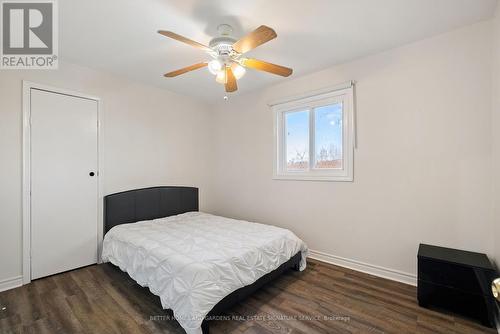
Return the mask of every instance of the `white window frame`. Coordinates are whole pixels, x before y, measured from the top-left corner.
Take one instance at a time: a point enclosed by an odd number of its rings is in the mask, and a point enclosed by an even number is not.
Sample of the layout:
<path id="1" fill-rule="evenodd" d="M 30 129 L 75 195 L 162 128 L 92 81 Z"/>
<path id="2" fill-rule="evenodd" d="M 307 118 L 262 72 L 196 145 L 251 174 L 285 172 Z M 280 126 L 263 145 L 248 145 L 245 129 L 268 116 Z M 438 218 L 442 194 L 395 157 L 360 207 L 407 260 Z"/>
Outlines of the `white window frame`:
<path id="1" fill-rule="evenodd" d="M 283 102 L 274 104 L 271 107 L 273 112 L 274 122 L 274 166 L 273 179 L 280 180 L 298 180 L 321 181 L 353 181 L 354 149 L 355 130 L 354 125 L 354 111 L 353 86 L 351 85 L 346 88 L 311 94 L 297 98 L 293 98 Z M 315 149 L 315 113 L 311 112 L 314 108 L 334 104 L 341 102 L 343 106 L 342 135 L 343 142 L 342 143 L 343 160 L 342 169 L 324 169 L 314 168 L 316 158 Z M 299 170 L 295 171 L 286 170 L 286 153 L 285 114 L 291 112 L 309 110 L 309 168 L 303 171 Z"/>

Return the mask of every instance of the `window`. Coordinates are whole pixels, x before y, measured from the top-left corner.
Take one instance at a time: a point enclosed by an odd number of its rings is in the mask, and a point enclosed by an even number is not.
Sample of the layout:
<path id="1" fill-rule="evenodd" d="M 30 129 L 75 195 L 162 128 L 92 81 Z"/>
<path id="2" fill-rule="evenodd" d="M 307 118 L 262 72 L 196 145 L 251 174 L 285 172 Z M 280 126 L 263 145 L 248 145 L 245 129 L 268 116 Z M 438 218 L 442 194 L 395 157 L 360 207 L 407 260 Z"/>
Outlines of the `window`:
<path id="1" fill-rule="evenodd" d="M 273 105 L 275 121 L 275 165 L 274 178 L 279 179 L 304 180 L 342 181 L 353 181 L 353 151 L 354 147 L 353 112 L 353 96 L 352 87 L 328 92 Z"/>

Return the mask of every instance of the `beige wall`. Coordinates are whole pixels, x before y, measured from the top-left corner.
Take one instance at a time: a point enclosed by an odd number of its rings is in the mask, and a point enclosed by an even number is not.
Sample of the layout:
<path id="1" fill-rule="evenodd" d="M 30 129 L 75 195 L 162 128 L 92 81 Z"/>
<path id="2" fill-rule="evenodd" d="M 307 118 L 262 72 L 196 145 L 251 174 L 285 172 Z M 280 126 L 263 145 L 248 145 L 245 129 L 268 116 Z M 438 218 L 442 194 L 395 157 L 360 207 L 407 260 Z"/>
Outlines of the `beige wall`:
<path id="1" fill-rule="evenodd" d="M 209 134 L 207 128 L 208 116 L 205 105 L 167 91 L 135 83 L 78 66 L 63 63 L 58 71 L 1 71 L 0 78 L 0 281 L 16 277 L 22 274 L 21 174 L 22 170 L 22 79 L 101 97 L 103 101 L 104 160 L 103 164 L 104 180 L 104 193 L 110 193 L 127 189 L 161 184 L 176 185 L 193 185 L 200 186 L 203 209 L 206 188 L 204 181 L 208 179 L 207 170 L 200 167 L 200 161 L 206 160 Z"/>
<path id="2" fill-rule="evenodd" d="M 496 16 L 494 20 L 494 50 L 493 57 L 494 61 L 493 80 L 493 93 L 492 124 L 493 146 L 493 208 L 494 212 L 493 215 L 495 229 L 493 230 L 495 234 L 495 258 L 497 266 L 500 268 L 500 5 L 497 5 Z"/>
<path id="3" fill-rule="evenodd" d="M 207 207 L 218 214 L 288 227 L 305 240 L 311 249 L 332 255 L 377 266 L 407 273 L 411 280 L 416 271 L 416 251 L 420 242 L 493 253 L 491 203 L 491 50 L 491 22 L 485 22 L 383 53 L 337 66 L 306 76 L 288 79 L 285 83 L 259 92 L 234 97 L 228 102 L 219 104 L 213 108 L 215 127 L 214 180 Z M 272 181 L 273 115 L 265 103 L 273 100 L 356 79 L 358 148 L 355 153 L 355 182 Z"/>

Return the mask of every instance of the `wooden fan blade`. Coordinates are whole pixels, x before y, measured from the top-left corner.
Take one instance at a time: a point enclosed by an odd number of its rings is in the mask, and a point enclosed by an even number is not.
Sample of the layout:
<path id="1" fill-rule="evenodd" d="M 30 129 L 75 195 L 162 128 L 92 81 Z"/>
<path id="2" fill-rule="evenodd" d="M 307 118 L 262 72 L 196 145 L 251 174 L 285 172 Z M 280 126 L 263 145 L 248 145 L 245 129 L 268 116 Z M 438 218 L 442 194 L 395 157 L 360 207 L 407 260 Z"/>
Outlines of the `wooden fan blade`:
<path id="1" fill-rule="evenodd" d="M 165 77 L 173 77 L 192 71 L 207 66 L 207 63 L 205 62 L 201 63 L 198 63 L 181 69 L 164 74 Z"/>
<path id="2" fill-rule="evenodd" d="M 159 30 L 158 33 L 167 37 L 174 39 L 192 46 L 205 51 L 212 51 L 209 47 L 197 42 L 180 35 L 177 34 L 170 31 L 167 31 Z"/>
<path id="3" fill-rule="evenodd" d="M 244 66 L 258 70 L 267 72 L 286 77 L 290 76 L 292 74 L 293 70 L 290 68 L 255 59 L 245 59 L 240 63 Z"/>
<path id="4" fill-rule="evenodd" d="M 237 90 L 237 82 L 232 70 L 231 67 L 227 66 L 225 70 L 226 72 L 226 79 L 225 88 L 226 92 L 233 92 Z"/>
<path id="5" fill-rule="evenodd" d="M 276 32 L 272 28 L 262 25 L 256 29 L 233 44 L 233 50 L 239 53 L 245 53 L 277 37 Z"/>

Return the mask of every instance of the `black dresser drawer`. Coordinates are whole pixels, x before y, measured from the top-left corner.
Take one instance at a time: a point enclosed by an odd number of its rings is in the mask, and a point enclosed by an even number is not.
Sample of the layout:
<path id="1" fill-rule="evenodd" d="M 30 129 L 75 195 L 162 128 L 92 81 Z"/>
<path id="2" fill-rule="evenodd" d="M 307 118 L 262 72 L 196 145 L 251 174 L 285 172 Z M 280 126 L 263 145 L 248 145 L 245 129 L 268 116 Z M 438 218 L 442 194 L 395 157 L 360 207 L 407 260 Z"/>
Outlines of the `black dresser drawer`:
<path id="1" fill-rule="evenodd" d="M 470 267 L 465 267 L 460 265 L 427 259 L 418 259 L 418 281 L 424 281 L 457 289 L 467 292 L 479 294 L 481 293 L 481 289 L 475 273 L 474 269 Z"/>
<path id="2" fill-rule="evenodd" d="M 418 281 L 418 295 L 419 305 L 423 307 L 433 306 L 479 320 L 484 325 L 489 327 L 491 326 L 487 302 L 482 295 L 463 293 L 452 288 L 434 284 L 423 281 Z"/>

